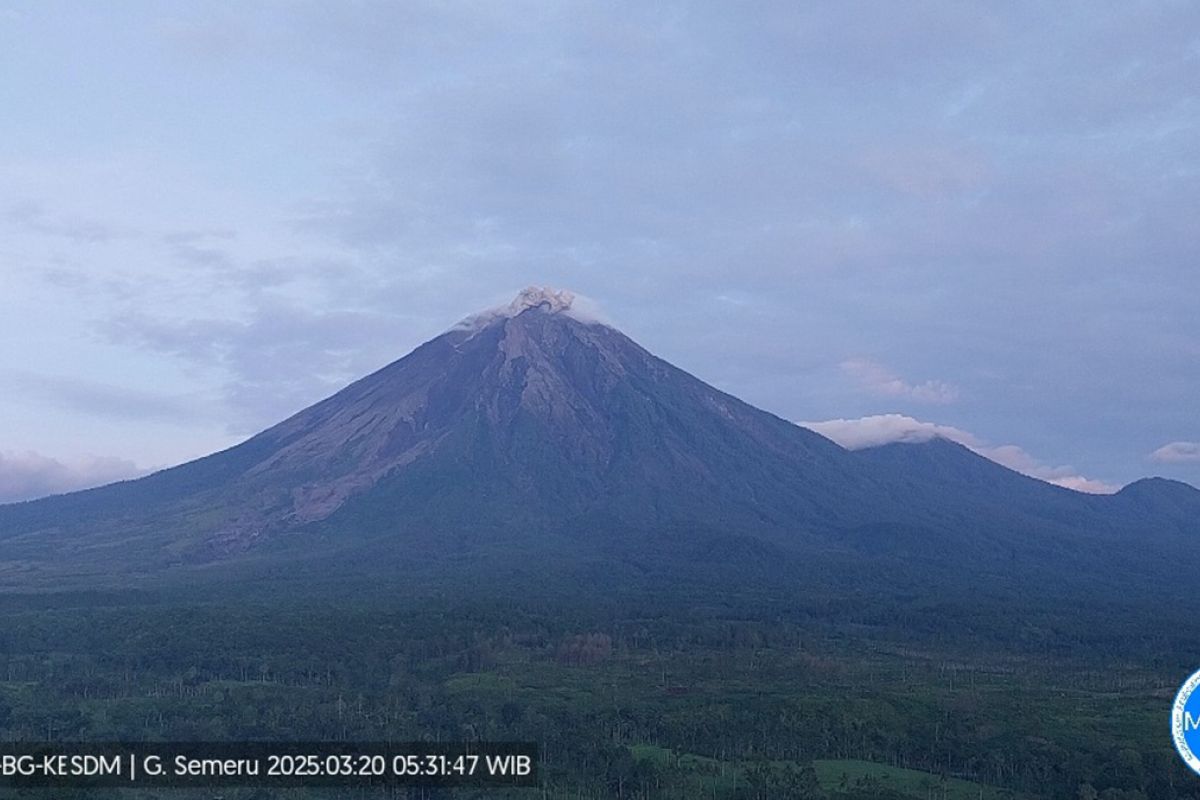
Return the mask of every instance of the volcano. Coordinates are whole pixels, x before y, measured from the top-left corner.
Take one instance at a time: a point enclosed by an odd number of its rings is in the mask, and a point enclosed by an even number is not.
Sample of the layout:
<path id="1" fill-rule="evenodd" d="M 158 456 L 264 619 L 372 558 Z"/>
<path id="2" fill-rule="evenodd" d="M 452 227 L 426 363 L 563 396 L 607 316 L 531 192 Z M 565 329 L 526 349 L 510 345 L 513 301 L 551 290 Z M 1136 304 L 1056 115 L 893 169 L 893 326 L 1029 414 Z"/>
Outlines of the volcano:
<path id="1" fill-rule="evenodd" d="M 411 353 L 233 448 L 141 479 L 0 508 L 0 559 L 10 577 L 72 564 L 142 570 L 352 548 L 368 561 L 403 563 L 405 554 L 486 551 L 533 557 L 548 551 L 569 559 L 573 550 L 597 559 L 706 554 L 716 563 L 747 557 L 781 566 L 823 563 L 832 574 L 897 561 L 918 561 L 977 576 L 1004 574 L 1015 561 L 1051 570 L 1068 566 L 1095 574 L 1144 569 L 1195 543 L 1200 493 L 1184 484 L 1146 483 L 1110 497 L 1087 496 L 1019 475 L 947 441 L 848 451 L 816 433 L 751 406 L 654 356 L 612 326 L 581 311 L 571 293 L 531 287 L 507 306 L 473 315 Z"/>

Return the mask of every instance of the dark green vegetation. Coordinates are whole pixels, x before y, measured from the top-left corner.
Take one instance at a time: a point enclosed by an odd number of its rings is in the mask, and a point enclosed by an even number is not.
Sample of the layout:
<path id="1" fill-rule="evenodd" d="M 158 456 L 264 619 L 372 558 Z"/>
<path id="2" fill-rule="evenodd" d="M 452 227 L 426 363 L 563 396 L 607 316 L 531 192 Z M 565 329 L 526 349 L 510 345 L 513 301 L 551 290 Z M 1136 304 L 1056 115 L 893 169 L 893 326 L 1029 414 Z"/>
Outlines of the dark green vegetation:
<path id="1" fill-rule="evenodd" d="M 511 792 L 513 797 L 582 797 L 1075 798 L 1094 787 L 1102 798 L 1200 798 L 1200 782 L 1177 760 L 1167 737 L 1167 710 L 1175 686 L 1200 659 L 1195 620 L 1159 619 L 1105 598 L 1051 612 L 1011 597 L 999 602 L 964 593 L 935 602 L 912 597 L 870 600 L 855 593 L 788 597 L 773 587 L 734 593 L 677 575 L 674 595 L 611 585 L 576 574 L 545 577 L 519 590 L 402 585 L 380 574 L 345 594 L 337 584 L 302 578 L 306 593 L 281 579 L 234 591 L 217 587 L 0 597 L 0 735 L 8 739 L 496 739 L 535 739 L 543 745 L 544 791 Z M 251 791 L 225 791 L 226 798 L 256 796 Z M 295 791 L 270 796 L 336 796 Z"/>

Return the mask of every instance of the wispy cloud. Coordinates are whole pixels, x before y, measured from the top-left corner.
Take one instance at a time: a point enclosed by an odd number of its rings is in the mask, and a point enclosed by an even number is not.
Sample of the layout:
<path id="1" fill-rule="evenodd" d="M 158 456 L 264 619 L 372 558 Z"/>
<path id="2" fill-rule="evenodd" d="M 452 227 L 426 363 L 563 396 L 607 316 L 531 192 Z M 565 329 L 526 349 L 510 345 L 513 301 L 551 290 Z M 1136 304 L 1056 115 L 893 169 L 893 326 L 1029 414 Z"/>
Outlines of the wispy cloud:
<path id="1" fill-rule="evenodd" d="M 943 438 L 961 444 L 982 456 L 1020 473 L 1060 486 L 1082 492 L 1106 494 L 1119 490 L 1119 486 L 1103 481 L 1087 478 L 1070 466 L 1052 466 L 1039 460 L 1020 447 L 1012 444 L 990 445 L 973 434 L 959 428 L 921 421 L 901 414 L 885 414 L 853 419 L 837 419 L 815 422 L 802 422 L 801 425 L 824 435 L 850 450 L 864 449 L 896 442 L 915 443 L 927 442 L 935 438 Z"/>
<path id="2" fill-rule="evenodd" d="M 67 376 L 50 375 L 18 370 L 8 370 L 1 373 L 7 390 L 12 394 L 34 398 L 41 403 L 98 417 L 144 421 L 184 422 L 195 419 L 202 413 L 202 406 L 194 397 L 137 389 L 122 385 Z"/>
<path id="3" fill-rule="evenodd" d="M 318 400 L 403 353 L 374 345 L 405 338 L 406 318 L 363 311 L 315 311 L 293 303 L 274 301 L 250 309 L 242 319 L 198 318 L 183 320 L 134 313 L 105 323 L 101 331 L 112 340 L 152 350 L 198 366 L 217 370 L 225 379 L 220 391 L 230 432 L 240 434 L 253 433 Z"/>
<path id="4" fill-rule="evenodd" d="M 1150 454 L 1150 459 L 1157 462 L 1170 464 L 1200 462 L 1200 442 L 1176 441 L 1160 447 Z"/>
<path id="5" fill-rule="evenodd" d="M 92 457 L 63 461 L 34 452 L 0 452 L 0 502 L 13 502 L 73 491 L 137 477 L 148 473 L 131 461 L 112 457 Z"/>
<path id="6" fill-rule="evenodd" d="M 953 403 L 959 398 L 959 391 L 956 386 L 939 380 L 928 380 L 917 383 L 909 382 L 877 362 L 864 358 L 857 358 L 843 361 L 839 367 L 863 388 L 870 392 L 881 396 L 905 398 L 922 403 L 942 405 Z"/>
<path id="7" fill-rule="evenodd" d="M 236 234 L 231 231 L 189 231 L 166 234 L 161 238 L 169 248 L 173 256 L 181 262 L 203 267 L 222 267 L 230 265 L 231 257 L 227 250 L 223 249 L 220 245 L 236 238 Z"/>
<path id="8" fill-rule="evenodd" d="M 77 244 L 89 244 L 109 241 L 116 238 L 135 235 L 132 230 L 113 225 L 99 220 L 75 216 L 53 215 L 44 208 L 41 203 L 29 199 L 12 204 L 3 215 L 3 219 L 12 225 L 30 232 L 46 236 L 65 239 Z"/>
<path id="9" fill-rule="evenodd" d="M 816 422 L 801 422 L 800 424 L 833 440 L 843 447 L 852 450 L 865 449 L 895 442 L 922 443 L 940 437 L 970 446 L 978 442 L 970 433 L 957 428 L 920 421 L 914 418 L 898 414 L 882 414 L 853 419 L 834 419 Z"/>

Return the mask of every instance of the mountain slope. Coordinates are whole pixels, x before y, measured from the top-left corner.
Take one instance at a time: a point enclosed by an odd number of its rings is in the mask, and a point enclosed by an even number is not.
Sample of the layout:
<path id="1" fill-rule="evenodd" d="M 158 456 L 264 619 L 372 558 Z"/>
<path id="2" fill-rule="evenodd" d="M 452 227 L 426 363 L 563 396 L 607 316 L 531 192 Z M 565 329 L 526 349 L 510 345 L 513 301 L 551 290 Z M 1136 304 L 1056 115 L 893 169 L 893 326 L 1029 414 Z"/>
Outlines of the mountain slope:
<path id="1" fill-rule="evenodd" d="M 206 558 L 246 550 L 264 539 L 329 519 L 341 511 L 366 527 L 444 529 L 458 524 L 551 526 L 573 518 L 603 518 L 642 528 L 689 522 L 776 534 L 834 527 L 859 520 L 858 510 L 874 487 L 856 475 L 852 456 L 825 438 L 742 403 L 648 353 L 615 329 L 577 317 L 559 294 L 528 292 L 505 311 L 476 318 L 424 344 L 405 357 L 230 450 L 136 481 L 0 509 L 0 535 L 9 554 L 68 556 L 120 548 L 134 558 Z"/>
<path id="2" fill-rule="evenodd" d="M 398 360 L 234 448 L 136 481 L 0 508 L 0 562 L 9 577 L 55 568 L 153 571 L 171 563 L 281 558 L 351 549 L 362 564 L 460 552 L 630 563 L 636 570 L 681 559 L 828 576 L 893 568 L 902 562 L 948 575 L 1007 574 L 1018 559 L 1033 574 L 1069 568 L 1107 574 L 1121 567 L 1144 571 L 1194 540 L 1198 491 L 1180 484 L 1137 483 L 1115 497 L 1086 496 L 1019 475 L 948 441 L 888 446 L 851 453 L 815 433 L 743 403 L 650 354 L 616 329 L 578 314 L 567 293 L 530 289 L 505 308 L 475 316 Z M 1144 569 L 1146 540 L 1162 543 Z"/>

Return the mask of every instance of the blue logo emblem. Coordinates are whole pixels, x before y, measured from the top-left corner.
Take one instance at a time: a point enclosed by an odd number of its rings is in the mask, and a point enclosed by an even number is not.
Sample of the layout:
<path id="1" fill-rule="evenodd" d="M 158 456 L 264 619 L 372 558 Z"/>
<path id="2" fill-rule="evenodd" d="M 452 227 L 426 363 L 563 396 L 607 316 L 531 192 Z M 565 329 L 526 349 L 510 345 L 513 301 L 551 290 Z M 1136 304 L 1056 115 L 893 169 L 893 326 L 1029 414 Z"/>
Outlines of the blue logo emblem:
<path id="1" fill-rule="evenodd" d="M 1172 711 L 1172 737 L 1176 748 L 1180 755 L 1192 770 L 1200 774 L 1200 689 L 1200 670 L 1188 678 L 1177 694 Z"/>

